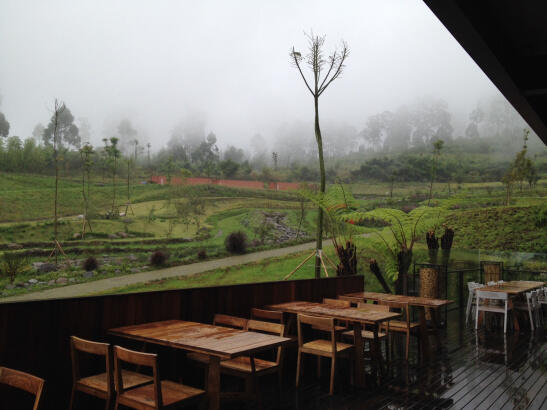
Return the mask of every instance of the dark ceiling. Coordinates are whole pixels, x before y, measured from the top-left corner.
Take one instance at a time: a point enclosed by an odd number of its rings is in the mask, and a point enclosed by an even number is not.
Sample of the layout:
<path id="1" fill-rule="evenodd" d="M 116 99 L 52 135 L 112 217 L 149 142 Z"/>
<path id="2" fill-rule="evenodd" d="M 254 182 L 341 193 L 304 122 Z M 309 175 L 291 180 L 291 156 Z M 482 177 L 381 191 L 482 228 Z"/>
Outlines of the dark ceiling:
<path id="1" fill-rule="evenodd" d="M 541 139 L 547 145 L 547 0 L 423 0 L 504 95 Z"/>

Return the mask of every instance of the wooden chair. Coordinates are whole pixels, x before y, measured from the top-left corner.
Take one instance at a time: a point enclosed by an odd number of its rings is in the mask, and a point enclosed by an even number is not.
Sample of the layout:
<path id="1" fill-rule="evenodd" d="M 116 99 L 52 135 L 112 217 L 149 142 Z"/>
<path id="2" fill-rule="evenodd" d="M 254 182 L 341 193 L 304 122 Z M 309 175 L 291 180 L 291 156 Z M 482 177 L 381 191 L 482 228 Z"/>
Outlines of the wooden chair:
<path id="1" fill-rule="evenodd" d="M 503 262 L 487 261 L 480 261 L 480 270 L 484 277 L 484 283 L 493 282 L 499 282 L 502 278 L 503 266 Z"/>
<path id="2" fill-rule="evenodd" d="M 25 391 L 35 396 L 33 410 L 38 410 L 40 404 L 45 381 L 42 379 L 33 375 L 20 371 L 0 366 L 0 384 L 9 386 L 21 390 Z M 0 399 L 0 405 L 2 402 Z"/>
<path id="3" fill-rule="evenodd" d="M 479 312 L 483 312 L 500 313 L 504 314 L 504 334 L 506 334 L 508 312 L 513 310 L 513 303 L 509 298 L 507 293 L 500 292 L 484 291 L 477 289 L 476 293 L 475 329 L 478 329 L 479 316 Z M 490 304 L 488 302 L 491 301 L 503 301 L 503 306 Z"/>
<path id="4" fill-rule="evenodd" d="M 215 314 L 213 321 L 213 325 L 218 326 L 226 327 L 243 330 L 246 330 L 247 328 L 248 319 L 239 317 L 222 314 Z M 191 361 L 192 361 L 198 366 L 206 369 L 209 364 L 209 356 L 201 353 L 194 352 L 190 352 L 186 354 L 186 358 Z M 205 372 L 205 383 L 207 380 L 207 372 Z"/>
<path id="5" fill-rule="evenodd" d="M 71 336 L 70 341 L 73 383 L 69 410 L 74 407 L 76 392 L 80 392 L 106 400 L 105 409 L 110 409 L 115 395 L 114 374 L 114 370 L 111 347 L 109 344 L 90 341 L 73 336 Z M 105 372 L 89 376 L 82 377 L 80 373 L 80 368 L 79 353 L 82 352 L 103 357 L 105 362 Z M 152 378 L 141 374 L 129 371 L 124 371 L 125 388 L 135 387 L 152 382 Z"/>
<path id="6" fill-rule="evenodd" d="M 268 310 L 257 308 L 251 308 L 251 319 L 277 323 L 285 325 L 283 312 L 279 311 Z"/>
<path id="7" fill-rule="evenodd" d="M 277 373 L 279 386 L 279 393 L 281 392 L 282 370 L 283 349 L 281 346 L 276 348 L 275 361 L 261 359 L 251 356 L 242 356 L 229 360 L 221 361 L 221 374 L 225 374 L 237 377 L 244 378 L 246 389 L 242 397 L 249 398 L 255 397 L 261 404 L 258 383 L 258 378 L 265 375 Z M 286 328 L 283 324 L 254 320 L 249 320 L 247 326 L 247 330 L 250 331 L 274 335 L 283 337 Z M 238 395 L 231 395 L 236 397 Z"/>
<path id="8" fill-rule="evenodd" d="M 118 346 L 114 346 L 114 358 L 115 380 L 116 388 L 118 393 L 116 397 L 115 410 L 121 405 L 140 410 L 157 409 L 157 410 L 170 408 L 181 405 L 183 403 L 194 403 L 205 398 L 205 391 L 188 386 L 165 380 L 160 380 L 158 361 L 156 354 L 144 353 L 129 350 Z M 121 366 L 122 361 L 123 362 L 152 368 L 153 375 L 153 379 L 152 383 L 132 388 L 127 388 L 123 380 L 124 376 Z"/>
<path id="9" fill-rule="evenodd" d="M 357 308 L 361 310 L 366 310 L 390 312 L 390 307 L 386 305 L 371 304 L 363 302 L 359 302 Z M 374 333 L 369 330 L 364 329 L 361 331 L 361 335 L 365 342 L 367 341 L 369 342 L 374 339 Z M 378 331 L 378 339 L 386 341 L 386 353 L 387 351 L 387 337 L 389 333 L 389 321 L 386 326 L 385 331 Z M 354 340 L 354 330 L 348 330 L 342 334 L 343 338 Z"/>
<path id="10" fill-rule="evenodd" d="M 310 354 L 318 357 L 318 373 L 320 369 L 319 363 L 320 357 L 327 357 L 331 359 L 331 366 L 329 396 L 333 394 L 334 386 L 334 380 L 336 365 L 336 361 L 338 357 L 346 357 L 350 358 L 350 364 L 353 365 L 352 355 L 354 346 L 351 344 L 337 342 L 334 320 L 333 318 L 326 318 L 297 314 L 298 343 L 298 347 L 296 386 L 298 387 L 300 383 L 302 354 Z M 305 342 L 302 329 L 303 324 L 309 325 L 313 327 L 330 333 L 330 340 L 320 339 Z"/>
<path id="11" fill-rule="evenodd" d="M 340 307 L 351 307 L 351 302 L 346 300 L 338 299 L 327 298 L 323 298 L 323 299 L 322 303 L 325 304 Z M 338 332 L 344 332 L 348 330 L 349 326 L 348 322 L 346 321 L 335 320 L 335 331 Z"/>
<path id="12" fill-rule="evenodd" d="M 399 309 L 404 316 L 402 321 L 393 320 L 388 322 L 389 324 L 381 324 L 381 330 L 387 332 L 388 326 L 390 334 L 397 333 L 403 334 L 406 336 L 405 349 L 405 360 L 408 361 L 409 355 L 410 336 L 413 335 L 419 337 L 419 333 L 417 331 L 419 328 L 419 323 L 410 321 L 410 311 L 408 303 L 401 302 L 381 301 L 380 305 L 388 306 L 389 309 Z"/>

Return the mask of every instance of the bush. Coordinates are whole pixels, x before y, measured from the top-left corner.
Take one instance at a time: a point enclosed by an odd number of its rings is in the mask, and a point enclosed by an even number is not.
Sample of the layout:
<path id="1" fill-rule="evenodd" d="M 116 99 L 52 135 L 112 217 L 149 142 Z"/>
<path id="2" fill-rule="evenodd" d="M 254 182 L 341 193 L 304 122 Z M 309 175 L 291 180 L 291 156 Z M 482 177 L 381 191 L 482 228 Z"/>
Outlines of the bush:
<path id="1" fill-rule="evenodd" d="M 82 266 L 85 271 L 91 271 L 96 270 L 99 266 L 99 264 L 96 258 L 92 256 L 89 257 L 83 261 Z"/>
<path id="2" fill-rule="evenodd" d="M 29 269 L 29 259 L 25 256 L 19 253 L 8 252 L 4 252 L 2 260 L 0 266 L 0 271 L 5 275 L 9 277 L 10 283 L 14 282 L 16 276 L 25 271 Z"/>
<path id="3" fill-rule="evenodd" d="M 235 253 L 242 254 L 246 252 L 247 246 L 247 239 L 246 234 L 240 231 L 236 231 L 238 232 L 233 232 L 226 237 L 225 244 L 227 251 L 231 253 Z"/>
<path id="4" fill-rule="evenodd" d="M 206 249 L 203 249 L 199 250 L 197 255 L 198 259 L 203 260 L 207 258 L 207 253 Z"/>
<path id="5" fill-rule="evenodd" d="M 167 261 L 168 257 L 166 253 L 158 250 L 158 251 L 153 252 L 150 258 L 150 261 L 151 265 L 156 266 L 160 266 L 164 265 Z"/>

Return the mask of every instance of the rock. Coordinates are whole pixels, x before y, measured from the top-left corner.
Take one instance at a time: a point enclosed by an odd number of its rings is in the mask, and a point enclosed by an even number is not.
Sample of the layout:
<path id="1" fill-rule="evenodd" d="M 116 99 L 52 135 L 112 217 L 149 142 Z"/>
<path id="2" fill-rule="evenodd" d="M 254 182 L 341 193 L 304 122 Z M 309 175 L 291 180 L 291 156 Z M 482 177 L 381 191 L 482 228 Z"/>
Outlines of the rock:
<path id="1" fill-rule="evenodd" d="M 223 235 L 223 231 L 220 229 L 219 229 L 216 235 L 216 237 L 221 237 Z"/>
<path id="2" fill-rule="evenodd" d="M 74 233 L 72 237 L 74 239 L 80 239 L 81 237 L 81 233 L 77 233 L 79 232 L 75 233 Z"/>
<path id="3" fill-rule="evenodd" d="M 9 243 L 7 246 L 8 249 L 11 250 L 18 250 L 23 248 L 24 247 L 20 244 L 14 243 Z"/>
<path id="4" fill-rule="evenodd" d="M 78 219 L 84 219 L 84 215 L 83 214 L 77 215 L 76 219 L 77 218 Z"/>
<path id="5" fill-rule="evenodd" d="M 57 284 L 64 284 L 68 283 L 68 279 L 65 277 L 60 277 L 54 282 Z"/>
<path id="6" fill-rule="evenodd" d="M 116 274 L 120 274 L 121 272 L 119 269 L 115 270 L 114 274 L 115 273 Z"/>
<path id="7" fill-rule="evenodd" d="M 30 284 L 26 282 L 25 282 L 22 284 L 24 285 L 22 286 L 26 288 L 30 286 Z"/>
<path id="8" fill-rule="evenodd" d="M 49 283 L 45 281 L 44 281 L 40 281 L 39 280 L 38 285 L 45 285 Z"/>
<path id="9" fill-rule="evenodd" d="M 36 269 L 41 273 L 45 273 L 52 272 L 57 270 L 57 266 L 55 264 L 47 262 L 40 264 L 39 267 Z"/>
<path id="10" fill-rule="evenodd" d="M 136 268 L 132 268 L 130 269 L 131 273 L 139 273 L 140 271 L 140 269 Z"/>
<path id="11" fill-rule="evenodd" d="M 51 279 L 53 280 L 48 281 L 48 286 L 52 286 L 55 285 L 55 280 Z"/>
<path id="12" fill-rule="evenodd" d="M 69 278 L 69 282 L 71 283 L 75 283 L 77 281 L 76 278 Z"/>
<path id="13" fill-rule="evenodd" d="M 85 273 L 84 271 L 83 277 L 86 278 L 90 278 L 94 276 L 94 272 L 92 271 L 86 271 Z"/>
<path id="14" fill-rule="evenodd" d="M 108 237 L 110 239 L 119 239 L 119 237 L 115 234 L 109 234 Z"/>
<path id="15" fill-rule="evenodd" d="M 38 280 L 33 278 L 29 280 L 28 279 L 28 283 L 32 285 L 37 284 L 38 282 Z"/>
<path id="16" fill-rule="evenodd" d="M 142 269 L 147 269 L 150 267 L 147 265 L 143 266 L 142 265 Z"/>
<path id="17" fill-rule="evenodd" d="M 121 238 L 127 238 L 128 236 L 129 235 L 125 232 L 117 232 L 116 235 Z"/>
<path id="18" fill-rule="evenodd" d="M 134 262 L 138 260 L 137 256 L 133 254 L 131 254 L 128 256 L 128 260 Z"/>
<path id="19" fill-rule="evenodd" d="M 5 286 L 5 289 L 10 290 L 14 289 L 15 287 L 15 285 L 13 284 L 9 284 Z"/>

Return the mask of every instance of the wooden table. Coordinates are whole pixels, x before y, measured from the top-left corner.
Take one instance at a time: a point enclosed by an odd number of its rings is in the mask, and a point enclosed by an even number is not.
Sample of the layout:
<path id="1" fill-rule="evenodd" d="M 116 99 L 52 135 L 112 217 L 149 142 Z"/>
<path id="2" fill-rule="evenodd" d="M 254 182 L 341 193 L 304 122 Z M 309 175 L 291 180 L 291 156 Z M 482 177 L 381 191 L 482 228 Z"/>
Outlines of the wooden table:
<path id="1" fill-rule="evenodd" d="M 525 293 L 544 286 L 544 282 L 538 281 L 507 281 L 496 285 L 492 285 L 479 288 L 475 289 L 478 290 L 483 291 L 502 292 L 514 296 Z"/>
<path id="2" fill-rule="evenodd" d="M 265 334 L 239 330 L 235 329 L 179 320 L 170 320 L 122 327 L 108 330 L 109 335 L 175 348 L 209 355 L 208 376 L 208 387 L 209 409 L 219 409 L 220 403 L 220 360 L 245 355 L 253 355 L 258 351 L 270 349 L 288 343 L 292 339 Z"/>
<path id="3" fill-rule="evenodd" d="M 545 282 L 539 281 L 508 281 L 498 284 L 494 285 L 486 286 L 479 288 L 473 289 L 475 290 L 506 293 L 511 297 L 515 298 L 525 293 L 544 286 Z M 513 313 L 513 321 L 514 329 L 518 331 L 520 327 L 518 320 L 515 313 Z M 479 326 L 484 319 L 484 312 L 481 312 L 479 319 Z"/>
<path id="4" fill-rule="evenodd" d="M 432 322 L 432 330 L 435 337 L 438 349 L 441 345 L 438 327 L 439 329 L 439 320 L 438 309 L 454 302 L 450 300 L 436 299 L 413 296 L 398 295 L 382 293 L 362 291 L 339 296 L 340 299 L 347 300 L 357 303 L 369 300 L 376 302 L 383 302 L 408 303 L 409 306 L 417 307 L 419 311 L 420 332 L 421 336 L 420 345 L 422 352 L 422 357 L 430 357 L 430 350 L 426 317 L 426 309 L 430 309 Z"/>
<path id="5" fill-rule="evenodd" d="M 361 332 L 362 328 L 362 324 L 367 324 L 372 326 L 374 338 L 371 344 L 371 353 L 374 357 L 373 364 L 373 376 L 377 377 L 377 369 L 376 362 L 382 370 L 383 369 L 378 336 L 379 324 L 400 317 L 399 313 L 380 311 L 365 311 L 349 307 L 342 307 L 325 304 L 302 301 L 295 301 L 286 303 L 271 305 L 267 308 L 293 314 L 301 313 L 316 316 L 326 317 L 353 322 L 354 334 L 355 356 L 356 361 L 355 368 L 355 381 L 357 386 L 361 387 L 365 386 L 364 368 L 363 341 Z"/>

